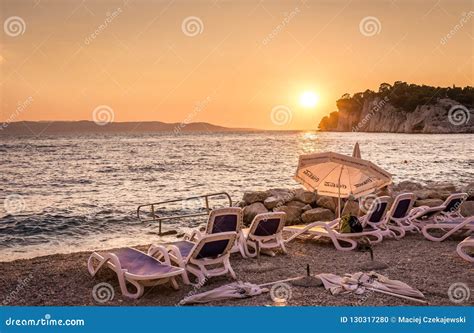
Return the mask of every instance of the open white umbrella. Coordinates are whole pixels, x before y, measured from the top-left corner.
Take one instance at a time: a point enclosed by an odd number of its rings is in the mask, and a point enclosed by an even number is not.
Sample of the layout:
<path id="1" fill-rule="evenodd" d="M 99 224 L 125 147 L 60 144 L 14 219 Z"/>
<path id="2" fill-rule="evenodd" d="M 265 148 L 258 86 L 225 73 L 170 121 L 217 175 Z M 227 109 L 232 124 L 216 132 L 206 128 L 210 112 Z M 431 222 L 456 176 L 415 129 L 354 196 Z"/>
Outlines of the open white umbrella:
<path id="1" fill-rule="evenodd" d="M 369 194 L 378 189 L 391 184 L 391 174 L 382 169 L 369 161 L 332 152 L 319 153 L 300 155 L 298 166 L 295 177 L 295 180 L 299 182 L 309 190 L 314 190 L 320 195 L 339 198 L 338 211 L 338 216 L 340 216 L 340 199 L 352 196 L 356 198 Z"/>

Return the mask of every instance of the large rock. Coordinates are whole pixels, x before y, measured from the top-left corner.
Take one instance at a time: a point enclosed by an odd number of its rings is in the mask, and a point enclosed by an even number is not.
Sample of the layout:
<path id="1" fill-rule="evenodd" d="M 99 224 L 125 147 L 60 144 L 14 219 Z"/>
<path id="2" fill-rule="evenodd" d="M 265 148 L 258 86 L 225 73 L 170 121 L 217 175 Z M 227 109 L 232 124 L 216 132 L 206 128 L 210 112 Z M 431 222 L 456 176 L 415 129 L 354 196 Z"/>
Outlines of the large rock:
<path id="1" fill-rule="evenodd" d="M 337 198 L 335 198 L 324 196 L 320 196 L 317 200 L 316 202 L 317 206 L 325 208 L 331 210 L 332 212 L 336 212 L 337 206 Z"/>
<path id="2" fill-rule="evenodd" d="M 415 207 L 423 206 L 427 206 L 432 207 L 440 206 L 444 201 L 440 199 L 427 199 L 423 200 L 419 200 L 415 201 Z"/>
<path id="3" fill-rule="evenodd" d="M 243 200 L 244 201 L 248 204 L 251 204 L 257 202 L 262 202 L 270 195 L 265 191 L 255 191 L 253 192 L 248 192 L 244 193 Z"/>
<path id="4" fill-rule="evenodd" d="M 276 197 L 272 196 L 271 196 L 264 200 L 264 204 L 267 209 L 271 210 L 276 207 L 283 205 L 283 201 Z"/>
<path id="5" fill-rule="evenodd" d="M 422 184 L 416 182 L 410 181 L 403 181 L 393 186 L 393 191 L 398 192 L 412 192 L 418 190 L 422 190 L 423 188 Z"/>
<path id="6" fill-rule="evenodd" d="M 306 204 L 310 204 L 315 202 L 316 200 L 316 195 L 314 192 L 308 191 L 302 189 L 298 189 L 294 191 L 295 195 L 294 198 L 299 201 L 300 201 Z"/>
<path id="7" fill-rule="evenodd" d="M 263 204 L 259 202 L 256 202 L 244 207 L 243 211 L 244 217 L 244 224 L 245 226 L 249 226 L 257 214 L 265 213 L 269 212 Z"/>
<path id="8" fill-rule="evenodd" d="M 456 188 L 453 184 L 449 183 L 430 183 L 426 186 L 430 189 L 436 191 L 448 192 L 452 193 L 456 192 Z"/>
<path id="9" fill-rule="evenodd" d="M 287 214 L 286 225 L 291 225 L 300 224 L 301 222 L 301 215 L 303 211 L 302 209 L 297 207 L 291 206 L 281 206 L 273 210 L 276 211 L 284 212 Z"/>
<path id="10" fill-rule="evenodd" d="M 333 212 L 331 210 L 324 208 L 314 208 L 303 213 L 301 217 L 304 223 L 309 223 L 317 221 L 330 221 L 334 220 L 335 216 Z"/>
<path id="11" fill-rule="evenodd" d="M 301 210 L 304 206 L 308 205 L 300 201 L 298 201 L 294 200 L 289 202 L 285 205 L 287 206 L 301 208 Z"/>
<path id="12" fill-rule="evenodd" d="M 294 199 L 294 190 L 278 188 L 276 189 L 271 189 L 266 191 L 269 197 L 274 197 L 278 199 L 283 204 L 290 201 Z"/>
<path id="13" fill-rule="evenodd" d="M 474 201 L 465 201 L 461 206 L 461 214 L 466 217 L 474 216 Z"/>
<path id="14" fill-rule="evenodd" d="M 474 183 L 469 183 L 461 188 L 461 192 L 467 193 L 469 197 L 468 198 L 467 200 L 471 201 L 474 200 Z"/>

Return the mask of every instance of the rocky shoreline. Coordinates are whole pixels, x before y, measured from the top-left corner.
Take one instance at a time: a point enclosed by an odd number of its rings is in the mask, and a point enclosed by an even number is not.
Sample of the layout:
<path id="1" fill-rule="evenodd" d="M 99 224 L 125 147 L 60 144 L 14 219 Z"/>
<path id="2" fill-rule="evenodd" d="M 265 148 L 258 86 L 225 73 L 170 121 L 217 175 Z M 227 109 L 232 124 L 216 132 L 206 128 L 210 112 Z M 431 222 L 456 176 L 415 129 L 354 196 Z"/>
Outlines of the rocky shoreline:
<path id="1" fill-rule="evenodd" d="M 333 198 L 325 196 L 320 196 L 313 192 L 300 189 L 289 189 L 279 188 L 262 191 L 253 191 L 244 193 L 242 200 L 236 204 L 244 210 L 244 223 L 247 227 L 256 215 L 262 213 L 281 211 L 287 213 L 287 220 L 286 225 L 305 224 L 317 221 L 332 221 L 336 216 L 338 202 L 337 198 Z M 387 189 L 370 196 L 377 196 L 388 195 L 394 198 L 401 193 L 411 192 L 415 194 L 417 198 L 414 206 L 439 206 L 451 194 L 457 192 L 464 192 L 469 194 L 468 200 L 461 206 L 461 213 L 465 216 L 470 216 L 474 215 L 474 183 L 470 183 L 463 186 L 457 186 L 450 183 L 432 183 L 425 185 L 416 182 L 408 181 L 403 181 L 399 183 L 391 186 Z M 350 213 L 357 216 L 363 215 L 367 208 L 357 203 L 357 201 L 353 201 L 346 204 L 342 213 Z"/>

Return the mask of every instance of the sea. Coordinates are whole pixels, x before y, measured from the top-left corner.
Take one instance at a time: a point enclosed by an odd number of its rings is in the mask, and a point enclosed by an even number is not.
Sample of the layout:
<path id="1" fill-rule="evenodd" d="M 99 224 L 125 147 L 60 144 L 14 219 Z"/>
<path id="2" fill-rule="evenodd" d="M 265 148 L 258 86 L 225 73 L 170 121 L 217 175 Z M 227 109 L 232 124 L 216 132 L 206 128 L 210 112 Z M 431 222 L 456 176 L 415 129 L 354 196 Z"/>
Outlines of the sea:
<path id="1" fill-rule="evenodd" d="M 150 134 L 62 135 L 34 137 L 0 137 L 0 262 L 51 254 L 88 251 L 166 241 L 175 236 L 159 236 L 157 222 L 143 221 L 149 217 L 149 207 L 143 208 L 142 220 L 137 217 L 138 205 L 223 192 L 228 193 L 234 203 L 242 199 L 243 192 L 276 188 L 299 188 L 293 179 L 299 154 L 330 151 L 351 155 L 355 143 L 359 142 L 362 158 L 373 162 L 392 174 L 394 182 L 409 180 L 425 183 L 434 182 L 449 182 L 460 186 L 474 181 L 474 134 L 429 134 L 285 132 L 186 133 L 177 134 L 156 133 Z M 156 213 L 162 216 L 203 212 L 204 201 L 199 198 L 157 206 Z M 165 220 L 162 225 L 163 231 L 175 230 L 181 233 L 206 222 L 205 215 L 193 218 Z M 228 199 L 224 194 L 209 198 L 209 205 L 214 208 L 228 205 Z"/>

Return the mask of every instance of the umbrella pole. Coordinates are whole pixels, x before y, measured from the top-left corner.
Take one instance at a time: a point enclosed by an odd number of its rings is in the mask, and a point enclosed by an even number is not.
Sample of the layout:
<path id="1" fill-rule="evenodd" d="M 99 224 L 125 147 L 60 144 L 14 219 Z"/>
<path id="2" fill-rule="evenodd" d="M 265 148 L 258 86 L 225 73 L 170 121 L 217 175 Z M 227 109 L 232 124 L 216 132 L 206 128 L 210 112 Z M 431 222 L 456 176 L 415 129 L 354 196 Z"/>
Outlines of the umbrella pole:
<path id="1" fill-rule="evenodd" d="M 341 168 L 341 169 L 338 181 L 338 218 L 340 218 L 341 210 L 341 202 L 340 185 L 340 181 L 343 169 L 344 169 L 344 164 Z"/>
<path id="2" fill-rule="evenodd" d="M 372 287 L 368 287 L 367 285 L 363 284 L 366 288 L 368 290 L 385 294 L 401 298 L 417 302 L 424 304 L 429 304 L 427 301 L 415 298 L 408 296 L 398 294 L 386 291 Z"/>

